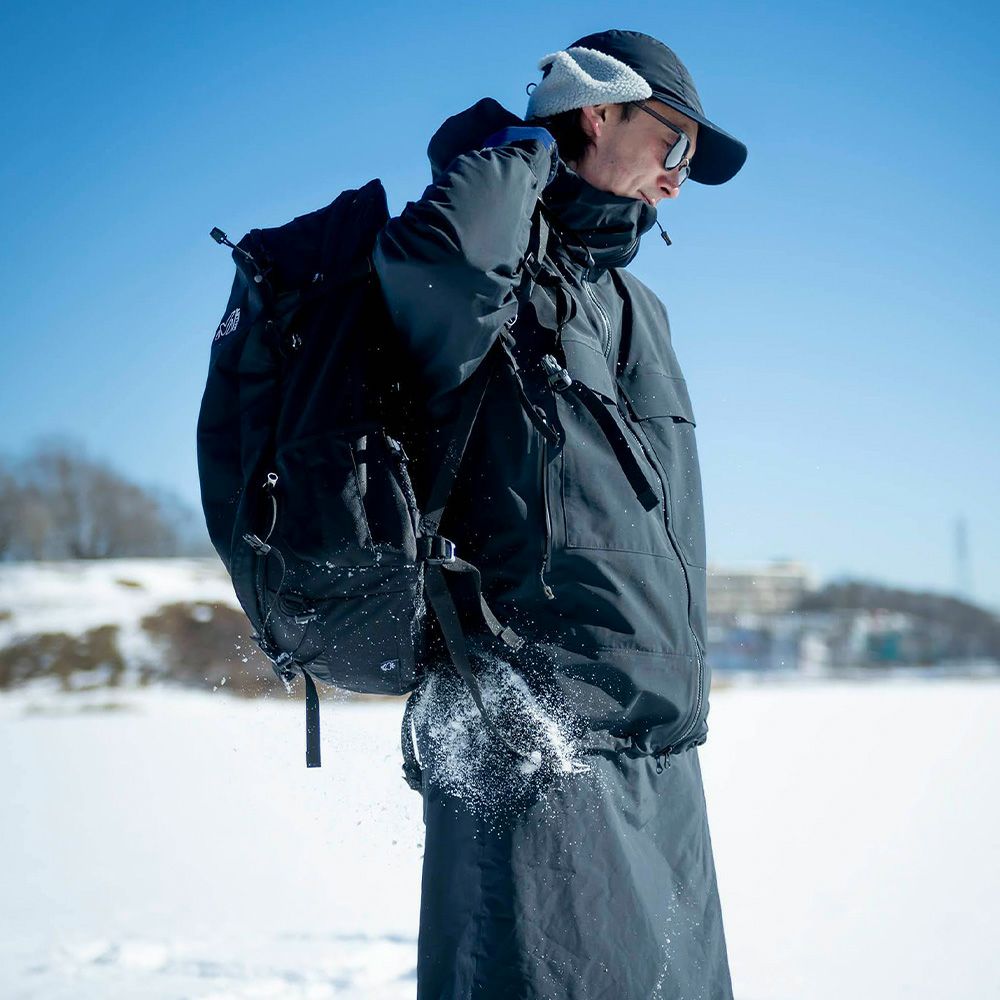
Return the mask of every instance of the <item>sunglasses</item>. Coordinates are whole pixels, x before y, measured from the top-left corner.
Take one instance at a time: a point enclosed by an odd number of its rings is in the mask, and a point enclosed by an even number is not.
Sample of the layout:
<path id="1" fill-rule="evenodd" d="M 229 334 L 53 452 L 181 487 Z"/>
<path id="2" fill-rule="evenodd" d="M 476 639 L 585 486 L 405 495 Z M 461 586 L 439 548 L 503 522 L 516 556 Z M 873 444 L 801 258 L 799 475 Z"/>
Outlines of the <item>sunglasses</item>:
<path id="1" fill-rule="evenodd" d="M 678 138 L 670 148 L 664 158 L 664 168 L 669 171 L 679 168 L 678 177 L 678 186 L 690 175 L 690 164 L 687 158 L 687 154 L 692 145 L 689 136 L 666 118 L 642 103 L 637 102 L 633 105 L 656 119 L 677 134 Z"/>

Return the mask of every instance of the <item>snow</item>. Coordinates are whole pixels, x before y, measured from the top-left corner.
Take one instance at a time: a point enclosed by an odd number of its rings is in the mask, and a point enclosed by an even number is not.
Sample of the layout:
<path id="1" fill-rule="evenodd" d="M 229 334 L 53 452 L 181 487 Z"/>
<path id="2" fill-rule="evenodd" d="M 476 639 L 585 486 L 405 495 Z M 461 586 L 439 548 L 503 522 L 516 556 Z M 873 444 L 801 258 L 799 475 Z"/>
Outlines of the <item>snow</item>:
<path id="1" fill-rule="evenodd" d="M 0 996 L 85 1000 L 110 997 L 177 998 L 358 998 L 413 998 L 422 832 L 420 800 L 401 780 L 398 746 L 399 702 L 323 705 L 324 767 L 305 769 L 302 703 L 282 698 L 246 702 L 225 696 L 162 690 L 57 695 L 37 689 L 0 696 L 0 775 L 2 884 L 0 920 Z M 995 680 L 808 682 L 731 687 L 713 692 L 710 742 L 700 750 L 737 1000 L 933 1000 L 1000 995 L 994 936 L 1000 910 L 1000 868 L 997 861 L 1000 684 Z"/>
<path id="2" fill-rule="evenodd" d="M 4 859 L 0 940 L 0 995 L 87 998 L 371 997 L 375 1000 L 412 996 L 422 834 L 420 798 L 402 784 L 392 730 L 398 730 L 399 704 L 324 705 L 324 768 L 304 767 L 304 717 L 300 704 L 161 690 L 112 695 L 121 708 L 100 710 L 110 699 L 15 692 L 0 699 L 0 752 L 8 763 L 0 778 L 5 821 L 0 828 L 0 854 Z M 74 703 L 91 706 L 89 711 L 69 711 Z"/>
<path id="3" fill-rule="evenodd" d="M 34 634 L 59 633 L 77 635 L 104 625 L 118 626 L 117 646 L 129 663 L 149 662 L 157 657 L 157 650 L 139 624 L 142 618 L 167 604 L 184 601 L 239 607 L 230 579 L 218 558 L 191 559 L 121 559 L 0 565 L 0 647 Z M 196 609 L 196 614 L 212 613 L 210 608 Z"/>
<path id="4" fill-rule="evenodd" d="M 400 702 L 323 703 L 323 768 L 305 768 L 303 691 L 249 702 L 218 692 L 120 688 L 60 694 L 51 683 L 0 693 L 0 997 L 87 1000 L 141 997 L 150 1000 L 318 1000 L 393 1000 L 414 997 L 422 835 L 421 800 L 402 781 L 399 747 Z M 994 676 L 922 679 L 911 670 L 867 680 L 765 675 L 712 688 L 709 741 L 700 752 L 737 1000 L 932 1000 L 1000 996 L 994 929 L 1000 925 L 1000 728 L 1000 679 Z M 38 632 L 77 632 L 112 623 L 140 643 L 140 618 L 176 600 L 235 606 L 231 585 L 217 560 L 124 560 L 0 567 L 0 644 Z M 544 733 L 550 759 L 573 764 L 573 739 L 558 726 Z M 467 733 L 457 732 L 445 751 L 487 767 Z M 470 703 L 453 702 L 454 712 L 422 719 L 435 725 L 478 718 Z M 507 677 L 503 697 L 534 713 L 529 692 Z"/>
<path id="5" fill-rule="evenodd" d="M 547 774 L 566 775 L 590 770 L 581 753 L 582 745 L 574 735 L 572 719 L 560 701 L 549 692 L 533 690 L 508 662 L 487 654 L 480 663 L 479 683 L 484 706 L 496 729 L 506 737 L 505 747 L 488 728 L 467 686 L 456 673 L 434 673 L 414 694 L 413 729 L 422 759 L 443 790 L 464 802 L 469 811 L 494 821 L 519 801 L 526 801 Z M 516 767 L 510 767 L 514 752 L 520 756 Z"/>
<path id="6" fill-rule="evenodd" d="M 165 604 L 183 600 L 225 604 L 234 608 L 238 606 L 230 580 L 218 559 L 130 559 L 122 559 L 0 565 L 0 609 L 12 612 L 12 619 L 0 621 L 0 645 L 27 634 L 54 632 L 77 634 L 106 624 L 126 627 Z"/>

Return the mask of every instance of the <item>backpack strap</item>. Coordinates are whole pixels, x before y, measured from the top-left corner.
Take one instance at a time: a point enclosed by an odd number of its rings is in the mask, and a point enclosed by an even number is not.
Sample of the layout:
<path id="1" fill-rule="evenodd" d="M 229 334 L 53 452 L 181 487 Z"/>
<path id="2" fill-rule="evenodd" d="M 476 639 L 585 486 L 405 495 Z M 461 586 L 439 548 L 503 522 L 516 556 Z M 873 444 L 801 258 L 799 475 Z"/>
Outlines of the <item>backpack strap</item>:
<path id="1" fill-rule="evenodd" d="M 496 343 L 479 367 L 465 393 L 456 421 L 457 429 L 448 442 L 430 493 L 426 513 L 421 517 L 417 552 L 425 561 L 424 583 L 425 592 L 439 624 L 451 661 L 468 688 L 489 732 L 517 756 L 531 762 L 532 754 L 516 746 L 496 727 L 484 703 L 480 686 L 473 671 L 466 637 L 446 573 L 459 575 L 473 595 L 483 620 L 490 632 L 513 650 L 521 649 L 524 641 L 513 629 L 503 626 L 492 612 L 482 593 L 481 576 L 477 568 L 456 556 L 454 543 L 439 534 L 440 524 L 485 395 L 496 369 L 500 350 Z M 408 729 L 403 727 L 404 773 L 415 775 L 413 758 L 406 759 L 410 735 Z"/>
<path id="2" fill-rule="evenodd" d="M 321 767 L 319 697 L 315 682 L 308 670 L 303 669 L 306 697 L 306 753 L 307 767 Z"/>
<path id="3" fill-rule="evenodd" d="M 430 489 L 425 512 L 420 521 L 418 545 L 425 546 L 427 556 L 449 553 L 447 539 L 438 540 L 438 532 L 456 477 L 489 385 L 494 375 L 500 356 L 511 363 L 519 384 L 523 388 L 508 342 L 509 332 L 517 318 L 515 314 L 500 333 L 490 350 L 462 391 L 462 401 L 453 423 L 455 429 L 439 460 L 439 468 Z M 528 275 L 527 292 L 519 291 L 518 300 L 526 299 L 538 276 L 548 245 L 550 229 L 539 205 L 533 213 L 528 248 L 521 266 Z M 449 548 L 453 555 L 454 546 Z"/>
<path id="4" fill-rule="evenodd" d="M 500 334 L 466 386 L 454 424 L 455 430 L 443 450 L 418 530 L 418 556 L 425 560 L 425 592 L 439 624 L 451 661 L 467 686 L 489 732 L 516 756 L 535 764 L 538 755 L 514 745 L 494 723 L 485 705 L 481 689 L 472 667 L 468 644 L 457 607 L 446 574 L 454 574 L 471 593 L 482 620 L 492 635 L 514 651 L 524 646 L 524 640 L 512 629 L 503 625 L 492 612 L 482 593 L 481 575 L 476 567 L 456 556 L 454 543 L 440 535 L 439 530 L 453 487 L 487 391 L 499 363 L 504 360 L 514 373 L 521 398 L 536 421 L 545 417 L 536 413 L 526 396 L 507 340 L 514 318 Z M 539 274 L 548 246 L 550 228 L 539 206 L 533 213 L 528 248 L 521 265 L 528 277 L 517 294 L 519 302 L 528 297 Z M 404 761 L 404 776 L 411 787 L 420 788 L 421 770 L 414 752 L 411 728 L 412 698 L 407 702 L 401 735 Z M 545 431 L 551 435 L 552 430 L 545 421 Z"/>
<path id="5" fill-rule="evenodd" d="M 550 226 L 545 216 L 541 201 L 538 201 L 532 216 L 528 247 L 521 266 L 523 270 L 527 273 L 532 284 L 537 280 L 538 275 L 541 270 L 548 247 L 550 232 Z M 529 286 L 528 295 L 531 295 Z"/>

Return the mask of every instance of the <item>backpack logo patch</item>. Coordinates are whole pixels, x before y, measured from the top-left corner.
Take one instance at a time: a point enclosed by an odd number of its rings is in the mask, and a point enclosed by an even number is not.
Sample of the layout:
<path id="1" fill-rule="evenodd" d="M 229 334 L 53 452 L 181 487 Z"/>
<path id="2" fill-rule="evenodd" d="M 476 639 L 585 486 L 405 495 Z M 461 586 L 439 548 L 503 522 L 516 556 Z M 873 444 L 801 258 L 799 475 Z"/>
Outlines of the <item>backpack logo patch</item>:
<path id="1" fill-rule="evenodd" d="M 235 331 L 239 323 L 240 317 L 240 308 L 237 307 L 220 323 L 214 335 L 213 342 L 216 342 Z"/>

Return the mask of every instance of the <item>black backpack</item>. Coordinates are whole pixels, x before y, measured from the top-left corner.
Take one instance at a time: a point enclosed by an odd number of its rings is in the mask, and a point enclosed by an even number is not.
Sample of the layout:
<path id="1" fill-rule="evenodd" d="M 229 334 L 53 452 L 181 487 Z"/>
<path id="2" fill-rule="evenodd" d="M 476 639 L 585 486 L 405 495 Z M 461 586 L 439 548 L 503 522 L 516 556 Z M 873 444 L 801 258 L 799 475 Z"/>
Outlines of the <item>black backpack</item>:
<path id="1" fill-rule="evenodd" d="M 215 333 L 196 435 L 202 500 L 210 537 L 232 578 L 237 597 L 256 631 L 254 638 L 287 686 L 301 673 L 306 683 L 307 766 L 320 766 L 317 680 L 354 692 L 403 695 L 417 687 L 431 634 L 443 643 L 495 737 L 517 754 L 537 762 L 537 755 L 513 746 L 491 724 L 470 664 L 462 623 L 469 617 L 513 651 L 523 640 L 494 617 L 482 597 L 478 570 L 456 556 L 454 545 L 437 530 L 486 388 L 498 364 L 507 363 L 518 378 L 506 330 L 466 385 L 452 426 L 418 437 L 427 488 L 418 503 L 403 433 L 420 420 L 419 387 L 408 384 L 406 358 L 385 307 L 371 261 L 376 236 L 388 219 L 385 191 L 377 179 L 358 190 L 345 191 L 328 206 L 275 229 L 253 230 L 234 246 L 220 229 L 211 231 L 216 241 L 231 248 L 237 271 L 226 312 Z M 548 228 L 538 212 L 525 267 L 530 270 L 543 255 Z M 419 788 L 419 769 L 411 749 L 404 757 L 404 775 Z M 405 749 L 409 747 L 410 705 L 403 719 Z M 430 629 L 429 603 L 437 626 Z"/>

